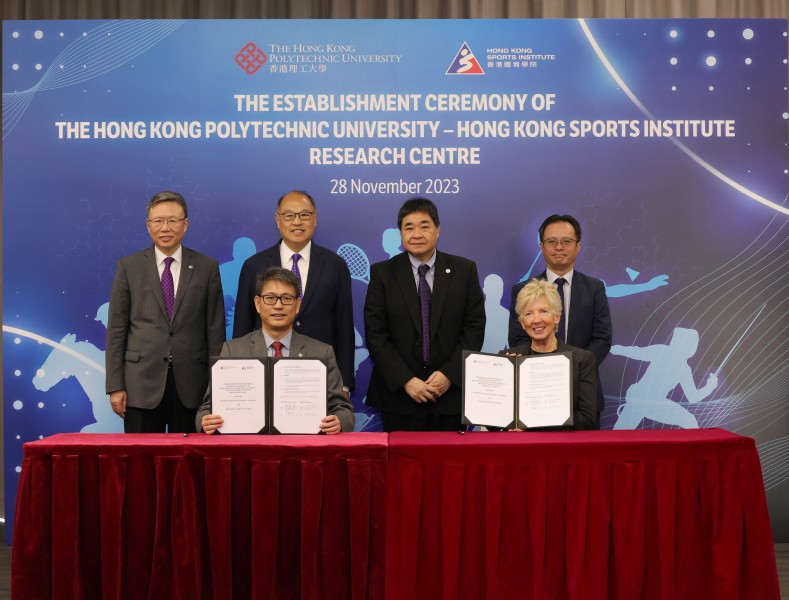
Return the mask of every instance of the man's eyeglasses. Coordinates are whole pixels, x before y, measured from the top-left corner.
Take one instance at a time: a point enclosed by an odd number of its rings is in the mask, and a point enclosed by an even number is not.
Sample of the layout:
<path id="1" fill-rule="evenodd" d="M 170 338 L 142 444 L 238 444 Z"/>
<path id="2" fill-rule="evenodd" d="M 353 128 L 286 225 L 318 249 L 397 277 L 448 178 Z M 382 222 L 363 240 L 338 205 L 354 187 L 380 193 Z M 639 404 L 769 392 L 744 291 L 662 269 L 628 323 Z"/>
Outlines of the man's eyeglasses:
<path id="1" fill-rule="evenodd" d="M 183 222 L 187 220 L 186 218 L 170 218 L 166 219 L 160 218 L 154 218 L 152 219 L 146 219 L 151 226 L 155 228 L 161 228 L 166 224 L 172 228 L 176 227 L 183 223 Z"/>
<path id="2" fill-rule="evenodd" d="M 277 213 L 282 217 L 282 219 L 288 222 L 293 221 L 297 216 L 302 222 L 307 222 L 312 220 L 314 212 L 310 211 L 303 211 L 298 213 L 292 212 Z"/>
<path id="3" fill-rule="evenodd" d="M 256 296 L 260 298 L 265 305 L 269 305 L 271 306 L 276 305 L 277 301 L 279 301 L 285 306 L 289 306 L 294 304 L 297 298 L 296 296 L 290 295 L 285 295 L 279 296 L 271 294 L 261 295 Z"/>
<path id="4" fill-rule="evenodd" d="M 570 248 L 579 241 L 571 238 L 563 238 L 559 239 L 553 238 L 543 239 L 542 243 L 550 248 L 554 248 L 560 245 L 564 248 Z"/>

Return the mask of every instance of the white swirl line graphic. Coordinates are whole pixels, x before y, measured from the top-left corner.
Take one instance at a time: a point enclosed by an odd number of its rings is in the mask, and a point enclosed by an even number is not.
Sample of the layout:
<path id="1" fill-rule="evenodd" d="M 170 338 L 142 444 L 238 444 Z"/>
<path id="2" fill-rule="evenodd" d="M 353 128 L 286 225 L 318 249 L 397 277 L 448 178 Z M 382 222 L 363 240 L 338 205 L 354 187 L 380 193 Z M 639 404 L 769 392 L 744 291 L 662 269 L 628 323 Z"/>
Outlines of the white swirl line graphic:
<path id="1" fill-rule="evenodd" d="M 710 173 L 728 185 L 750 198 L 785 215 L 789 215 L 789 209 L 769 200 L 750 190 L 730 178 L 715 168 L 691 150 L 674 136 L 669 138 L 680 150 Z M 639 110 L 647 117 L 652 120 L 657 120 L 628 87 L 608 60 L 589 29 L 584 19 L 579 19 L 580 25 L 589 42 L 603 65 L 611 76 Z"/>
<path id="2" fill-rule="evenodd" d="M 105 367 L 101 365 L 68 347 L 40 335 L 7 325 L 2 325 L 2 331 L 22 336 L 50 346 L 75 358 L 102 373 L 105 373 Z"/>

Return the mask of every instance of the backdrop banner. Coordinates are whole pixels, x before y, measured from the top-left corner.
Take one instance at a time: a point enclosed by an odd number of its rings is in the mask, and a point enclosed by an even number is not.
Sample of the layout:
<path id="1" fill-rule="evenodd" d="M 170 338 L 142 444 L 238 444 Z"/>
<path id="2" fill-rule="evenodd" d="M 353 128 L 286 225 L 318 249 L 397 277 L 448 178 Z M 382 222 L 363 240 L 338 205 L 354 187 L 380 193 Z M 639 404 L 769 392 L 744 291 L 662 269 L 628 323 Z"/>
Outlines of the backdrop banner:
<path id="1" fill-rule="evenodd" d="M 380 430 L 380 416 L 364 402 L 371 367 L 361 319 L 371 264 L 401 252 L 396 210 L 407 197 L 424 196 L 437 202 L 441 218 L 440 249 L 476 260 L 486 299 L 486 352 L 505 348 L 511 286 L 544 270 L 537 228 L 550 213 L 572 213 L 584 227 L 577 270 L 605 281 L 612 313 L 614 347 L 600 369 L 606 403 L 602 428 L 722 427 L 757 439 L 776 541 L 789 541 L 789 440 L 788 382 L 789 118 L 787 111 L 787 21 L 767 20 L 211 20 L 7 21 L 3 23 L 3 372 L 6 539 L 10 540 L 24 443 L 59 432 L 121 432 L 123 422 L 111 412 L 103 384 L 107 304 L 117 259 L 152 244 L 145 228 L 146 202 L 162 189 L 179 191 L 190 205 L 186 245 L 219 259 L 230 335 L 239 273 L 243 260 L 279 240 L 274 219 L 276 199 L 290 189 L 304 189 L 315 197 L 319 215 L 315 242 L 337 251 L 347 262 L 353 278 L 357 382 L 353 398 L 358 430 Z"/>

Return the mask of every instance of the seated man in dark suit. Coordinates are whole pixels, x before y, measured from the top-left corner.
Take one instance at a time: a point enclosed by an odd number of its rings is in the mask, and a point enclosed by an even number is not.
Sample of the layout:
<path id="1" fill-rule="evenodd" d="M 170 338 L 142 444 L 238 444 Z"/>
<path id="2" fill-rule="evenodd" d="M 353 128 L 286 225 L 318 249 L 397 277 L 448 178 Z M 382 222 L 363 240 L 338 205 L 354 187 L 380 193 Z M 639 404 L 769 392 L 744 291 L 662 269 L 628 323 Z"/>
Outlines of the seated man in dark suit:
<path id="1" fill-rule="evenodd" d="M 558 339 L 572 346 L 590 351 L 595 357 L 598 368 L 609 352 L 612 342 L 612 325 L 604 282 L 574 270 L 574 264 L 581 247 L 581 226 L 573 216 L 556 214 L 547 218 L 539 228 L 540 244 L 547 268 L 538 278 L 546 279 L 557 287 L 562 305 L 562 315 L 556 333 Z M 529 342 L 529 338 L 518 320 L 519 316 L 515 310 L 516 297 L 527 282 L 522 282 L 512 287 L 508 341 L 511 348 Z M 599 419 L 604 407 L 604 398 L 598 375 L 597 398 L 597 424 L 599 429 Z"/>
<path id="2" fill-rule="evenodd" d="M 327 381 L 328 385 L 327 404 L 327 416 L 322 419 L 319 426 L 322 433 L 333 434 L 353 430 L 355 422 L 353 410 L 342 389 L 342 379 L 331 346 L 295 332 L 293 326 L 302 300 L 298 297 L 299 279 L 289 270 L 278 267 L 271 267 L 258 277 L 254 300 L 262 325 L 261 329 L 248 334 L 241 338 L 230 340 L 223 345 L 220 356 L 233 357 L 298 356 L 328 359 Z M 202 406 L 198 410 L 195 423 L 197 431 L 212 434 L 221 428 L 224 421 L 220 415 L 212 414 L 211 391 L 209 384 Z"/>
<path id="3" fill-rule="evenodd" d="M 259 328 L 261 324 L 255 306 L 256 278 L 269 267 L 276 266 L 292 270 L 300 280 L 300 309 L 293 326 L 297 332 L 333 346 L 345 390 L 349 391 L 354 389 L 354 361 L 355 343 L 350 272 L 344 260 L 331 251 L 312 242 L 317 223 L 317 210 L 313 198 L 304 191 L 291 191 L 278 200 L 275 220 L 282 240 L 272 247 L 254 255 L 245 261 L 240 272 L 234 318 L 233 337 L 238 338 Z"/>

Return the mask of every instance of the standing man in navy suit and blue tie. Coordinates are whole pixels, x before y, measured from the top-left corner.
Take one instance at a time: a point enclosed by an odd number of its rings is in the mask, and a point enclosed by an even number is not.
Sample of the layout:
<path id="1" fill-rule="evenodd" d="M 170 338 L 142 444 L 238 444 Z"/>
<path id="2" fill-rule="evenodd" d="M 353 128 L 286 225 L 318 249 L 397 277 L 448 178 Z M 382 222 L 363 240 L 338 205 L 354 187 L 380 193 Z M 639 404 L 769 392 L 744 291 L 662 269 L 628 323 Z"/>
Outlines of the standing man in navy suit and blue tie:
<path id="1" fill-rule="evenodd" d="M 554 214 L 546 219 L 539 228 L 540 247 L 548 269 L 536 277 L 546 279 L 557 287 L 562 305 L 562 315 L 555 334 L 560 340 L 570 345 L 590 351 L 595 355 L 598 371 L 598 382 L 597 425 L 599 429 L 601 414 L 604 408 L 604 398 L 599 379 L 599 366 L 608 354 L 612 344 L 612 327 L 609 307 L 604 282 L 574 270 L 574 264 L 581 247 L 581 226 L 575 218 L 569 215 Z M 510 348 L 525 343 L 530 340 L 519 322 L 515 309 L 515 299 L 527 282 L 521 282 L 512 287 L 508 340 Z"/>
<path id="2" fill-rule="evenodd" d="M 387 431 L 458 431 L 461 426 L 462 349 L 479 351 L 483 342 L 486 322 L 483 296 L 475 263 L 467 259 L 438 251 L 436 247 L 440 232 L 438 211 L 434 203 L 428 199 L 415 198 L 405 202 L 398 213 L 398 227 L 405 252 L 373 266 L 364 311 L 366 343 L 374 364 L 366 403 L 381 410 L 383 429 Z"/>
<path id="3" fill-rule="evenodd" d="M 188 227 L 187 206 L 182 195 L 167 190 L 155 195 L 149 202 L 147 212 L 147 228 L 154 246 L 118 260 L 109 303 L 106 351 L 106 388 L 114 412 L 124 419 L 124 429 L 128 433 L 165 432 L 195 432 L 194 418 L 208 383 L 208 356 L 218 354 L 225 339 L 224 303 L 217 260 L 181 245 Z"/>
<path id="4" fill-rule="evenodd" d="M 346 394 L 354 388 L 354 357 L 355 343 L 350 272 L 344 260 L 328 249 L 314 244 L 312 240 L 317 224 L 317 211 L 314 199 L 305 191 L 290 191 L 278 200 L 275 221 L 282 239 L 270 248 L 256 254 L 245 261 L 240 272 L 234 319 L 233 337 L 238 338 L 261 328 L 261 320 L 255 308 L 256 281 L 258 276 L 272 266 L 285 268 L 294 272 L 301 282 L 301 306 L 293 326 L 296 332 L 326 343 L 333 347 Z"/>

